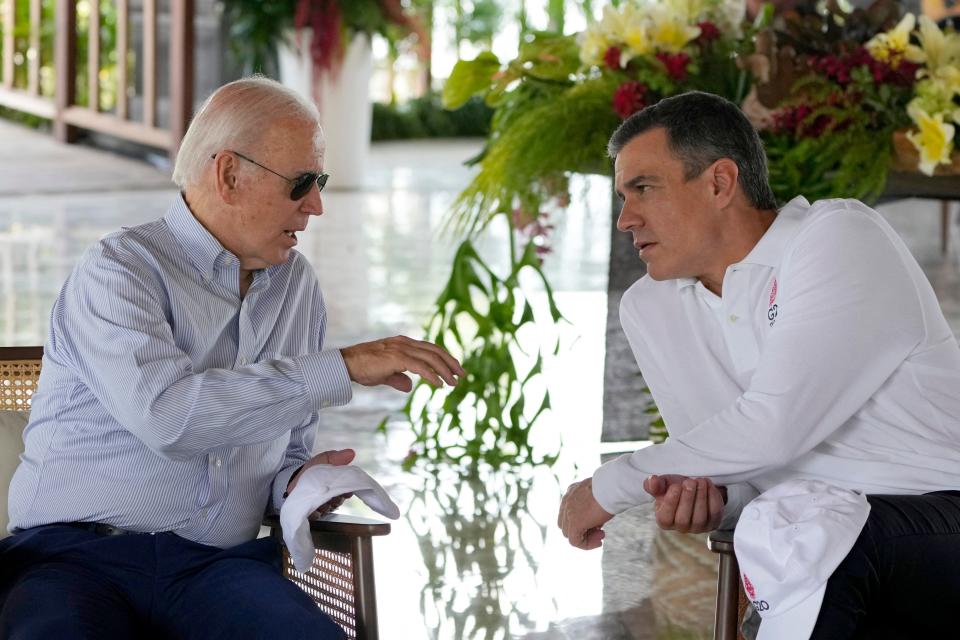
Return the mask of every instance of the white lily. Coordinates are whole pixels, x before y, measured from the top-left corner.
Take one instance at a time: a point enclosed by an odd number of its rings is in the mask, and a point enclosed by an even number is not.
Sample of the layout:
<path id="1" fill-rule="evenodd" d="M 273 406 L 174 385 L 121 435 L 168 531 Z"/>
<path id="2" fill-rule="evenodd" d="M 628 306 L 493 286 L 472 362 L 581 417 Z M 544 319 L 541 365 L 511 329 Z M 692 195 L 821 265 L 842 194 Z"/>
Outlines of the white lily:
<path id="1" fill-rule="evenodd" d="M 908 108 L 908 113 L 919 130 L 907 133 L 907 137 L 920 153 L 920 162 L 919 169 L 928 176 L 932 176 L 938 164 L 950 163 L 955 129 L 954 125 L 943 122 L 943 114 L 939 113 L 930 115 L 912 103 Z"/>
<path id="2" fill-rule="evenodd" d="M 916 17 L 908 12 L 894 28 L 886 32 L 875 35 L 865 46 L 872 56 L 877 60 L 887 63 L 896 68 L 907 49 L 909 42 L 910 34 L 913 30 L 916 23 Z"/>

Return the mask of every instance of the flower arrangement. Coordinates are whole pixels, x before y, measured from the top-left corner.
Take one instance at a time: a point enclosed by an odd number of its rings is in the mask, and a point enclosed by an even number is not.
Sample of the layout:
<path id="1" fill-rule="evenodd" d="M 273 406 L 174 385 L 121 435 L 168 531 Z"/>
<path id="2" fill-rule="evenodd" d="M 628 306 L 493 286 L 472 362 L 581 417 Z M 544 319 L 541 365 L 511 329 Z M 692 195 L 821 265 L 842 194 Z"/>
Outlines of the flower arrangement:
<path id="1" fill-rule="evenodd" d="M 919 19 L 918 45 L 907 44 L 903 51 L 904 57 L 915 64 L 922 65 L 918 73 L 919 79 L 914 88 L 915 96 L 907 106 L 907 112 L 914 125 L 914 130 L 906 135 L 920 153 L 920 170 L 927 175 L 933 175 L 939 164 L 950 164 L 954 143 L 955 125 L 960 122 L 960 36 L 956 32 L 945 33 L 928 17 L 922 15 Z M 912 28 L 912 20 L 904 26 Z"/>
<path id="2" fill-rule="evenodd" d="M 716 0 L 673 0 L 642 5 L 632 4 L 605 7 L 602 19 L 589 27 L 580 39 L 580 59 L 585 65 L 605 72 L 623 75 L 623 80 L 613 95 L 613 109 L 622 119 L 663 97 L 696 87 L 742 98 L 743 86 L 722 86 L 723 81 L 743 82 L 746 77 L 734 63 L 744 48 L 742 27 L 745 5 L 740 2 L 724 2 Z"/>
<path id="3" fill-rule="evenodd" d="M 276 69 L 276 48 L 278 43 L 288 41 L 290 30 L 295 30 L 295 45 L 300 46 L 300 37 L 305 29 L 312 29 L 310 51 L 315 73 L 337 72 L 343 59 L 346 44 L 354 33 L 371 35 L 375 33 L 394 41 L 416 34 L 420 44 L 426 44 L 426 35 L 417 20 L 405 10 L 400 0 L 273 0 L 266 2 L 259 0 L 229 0 L 223 3 L 225 15 L 230 28 L 230 47 L 245 72 L 270 72 Z"/>
<path id="4" fill-rule="evenodd" d="M 315 71 L 337 73 L 343 60 L 346 42 L 353 33 L 363 33 L 370 35 L 377 33 L 388 39 L 399 39 L 415 33 L 423 44 L 426 40 L 425 33 L 417 21 L 405 11 L 401 0 L 296 0 L 296 7 L 293 16 L 293 25 L 299 34 L 305 27 L 312 30 L 310 49 Z"/>
<path id="5" fill-rule="evenodd" d="M 470 61 L 459 61 L 444 88 L 445 107 L 455 108 L 478 93 L 496 110 L 487 147 L 476 161 L 481 170 L 454 206 L 453 227 L 466 236 L 479 231 L 499 214 L 511 214 L 519 206 L 527 218 L 538 215 L 549 202 L 566 199 L 569 173 L 611 173 L 605 150 L 607 138 L 619 121 L 661 98 L 694 89 L 717 93 L 739 102 L 750 88 L 751 75 L 738 61 L 752 51 L 754 26 L 744 25 L 744 2 L 716 0 L 649 0 L 604 7 L 603 17 L 578 36 L 538 33 L 521 43 L 518 57 L 503 64 L 489 51 Z"/>
<path id="6" fill-rule="evenodd" d="M 782 200 L 801 192 L 811 198 L 852 197 L 872 201 L 882 193 L 898 148 L 894 141 L 906 130 L 905 143 L 920 156 L 908 167 L 932 176 L 938 164 L 950 164 L 954 129 L 958 108 L 960 41 L 955 33 L 944 33 L 929 19 L 921 16 L 919 33 L 915 15 L 889 11 L 892 4 L 884 1 L 873 4 L 873 12 L 833 13 L 822 19 L 840 21 L 850 30 L 847 38 L 831 39 L 811 34 L 810 23 L 797 20 L 789 21 L 781 39 L 791 43 L 804 42 L 806 48 L 797 54 L 801 77 L 773 114 L 773 125 L 765 135 L 774 190 Z M 817 33 L 830 34 L 830 28 L 820 28 Z M 860 38 L 848 37 L 855 32 Z"/>

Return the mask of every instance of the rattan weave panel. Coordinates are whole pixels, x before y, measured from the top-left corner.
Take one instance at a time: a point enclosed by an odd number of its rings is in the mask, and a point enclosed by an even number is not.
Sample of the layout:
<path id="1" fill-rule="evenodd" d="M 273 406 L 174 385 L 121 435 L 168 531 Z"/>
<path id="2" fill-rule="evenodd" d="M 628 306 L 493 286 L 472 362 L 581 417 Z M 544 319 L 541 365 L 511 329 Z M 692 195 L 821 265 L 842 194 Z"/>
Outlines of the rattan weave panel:
<path id="1" fill-rule="evenodd" d="M 0 410 L 29 410 L 31 401 L 40 374 L 41 362 L 36 360 L 11 360 L 7 361 L 0 361 Z"/>
<path id="2" fill-rule="evenodd" d="M 321 609 L 343 628 L 348 638 L 356 638 L 356 608 L 352 570 L 352 557 L 348 554 L 318 549 L 311 569 L 306 573 L 301 573 L 295 569 L 289 556 L 284 548 L 284 569 L 285 575 L 307 593 Z"/>

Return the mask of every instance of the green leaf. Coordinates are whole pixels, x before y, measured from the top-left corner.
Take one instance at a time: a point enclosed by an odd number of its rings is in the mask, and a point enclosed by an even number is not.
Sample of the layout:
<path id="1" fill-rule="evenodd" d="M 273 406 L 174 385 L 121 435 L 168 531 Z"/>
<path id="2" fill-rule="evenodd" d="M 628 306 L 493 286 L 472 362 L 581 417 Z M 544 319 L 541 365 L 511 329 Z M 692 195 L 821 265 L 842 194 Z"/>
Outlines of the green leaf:
<path id="1" fill-rule="evenodd" d="M 442 96 L 444 109 L 455 109 L 463 105 L 474 95 L 489 89 L 493 77 L 500 69 L 499 59 L 491 52 L 483 52 L 471 61 L 458 61 L 451 72 L 450 76 L 444 85 Z"/>

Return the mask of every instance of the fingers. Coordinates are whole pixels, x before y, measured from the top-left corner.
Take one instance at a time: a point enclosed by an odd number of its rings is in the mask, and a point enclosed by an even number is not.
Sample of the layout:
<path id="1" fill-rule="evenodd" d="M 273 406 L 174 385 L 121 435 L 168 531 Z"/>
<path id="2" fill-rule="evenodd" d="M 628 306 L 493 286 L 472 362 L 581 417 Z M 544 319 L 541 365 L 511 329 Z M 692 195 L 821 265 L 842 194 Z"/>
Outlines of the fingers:
<path id="1" fill-rule="evenodd" d="M 404 345 L 403 354 L 407 357 L 406 368 L 426 379 L 436 386 L 442 386 L 441 380 L 454 387 L 457 383 L 457 376 L 466 375 L 459 363 L 443 349 L 429 342 L 414 340 L 404 336 L 397 336 L 396 338 L 390 339 Z"/>
<path id="2" fill-rule="evenodd" d="M 601 528 L 603 524 L 613 517 L 599 506 L 592 494 L 592 483 L 591 478 L 571 485 L 562 499 L 558 515 L 557 523 L 564 535 L 572 546 L 585 550 L 594 549 L 602 546 L 602 541 L 605 535 Z"/>
<path id="3" fill-rule="evenodd" d="M 655 498 L 662 496 L 666 491 L 668 484 L 664 478 L 656 475 L 652 475 L 644 480 L 643 487 L 645 491 Z"/>
<path id="4" fill-rule="evenodd" d="M 705 531 L 709 520 L 709 492 L 708 481 L 702 478 L 696 479 L 696 495 L 694 500 L 693 511 L 689 531 L 700 532 Z"/>
<path id="5" fill-rule="evenodd" d="M 586 550 L 598 548 L 602 546 L 602 541 L 605 537 L 605 532 L 599 528 L 595 528 L 587 531 L 583 536 L 582 540 L 583 544 L 579 547 Z"/>
<path id="6" fill-rule="evenodd" d="M 696 501 L 697 491 L 697 482 L 692 479 L 685 479 L 681 485 L 681 492 L 675 516 L 674 529 L 682 533 L 686 533 L 690 531 Z"/>
<path id="7" fill-rule="evenodd" d="M 345 449 L 341 450 L 330 450 L 315 455 L 312 460 L 316 463 L 342 466 L 350 464 L 354 459 L 356 454 L 353 449 Z"/>
<path id="8" fill-rule="evenodd" d="M 436 344 L 427 341 L 415 340 L 405 336 L 397 336 L 397 339 L 405 341 L 417 348 L 425 350 L 431 353 L 442 361 L 444 368 L 449 370 L 450 372 L 458 377 L 466 375 L 466 371 L 462 367 L 459 362 L 444 349 Z"/>
<path id="9" fill-rule="evenodd" d="M 723 496 L 719 489 L 715 486 L 711 486 L 711 490 L 709 493 L 709 521 L 708 526 L 711 531 L 717 528 L 720 524 L 723 518 L 724 506 Z"/>
<path id="10" fill-rule="evenodd" d="M 682 484 L 675 484 L 668 487 L 662 496 L 655 500 L 655 518 L 659 527 L 666 530 L 673 530 L 675 527 L 677 512 L 682 493 Z"/>
<path id="11" fill-rule="evenodd" d="M 669 485 L 660 497 L 656 497 L 654 505 L 656 522 L 660 528 L 685 533 L 702 533 L 716 529 L 723 517 L 723 498 L 719 490 L 709 479 L 701 478 L 696 479 L 684 478 L 680 482 Z"/>
<path id="12" fill-rule="evenodd" d="M 353 493 L 348 493 L 337 496 L 328 501 L 316 509 L 319 514 L 324 515 L 333 511 L 342 506 L 346 499 L 352 497 Z"/>
<path id="13" fill-rule="evenodd" d="M 417 375 L 435 386 L 442 386 L 444 382 L 451 385 L 456 385 L 459 377 L 466 375 L 459 362 L 442 348 L 429 342 L 416 340 L 403 336 L 397 336 L 390 338 L 356 345 L 340 349 L 349 374 L 352 380 L 365 385 L 386 384 L 401 391 L 407 392 L 412 389 L 412 383 L 402 372 L 408 371 Z"/>

